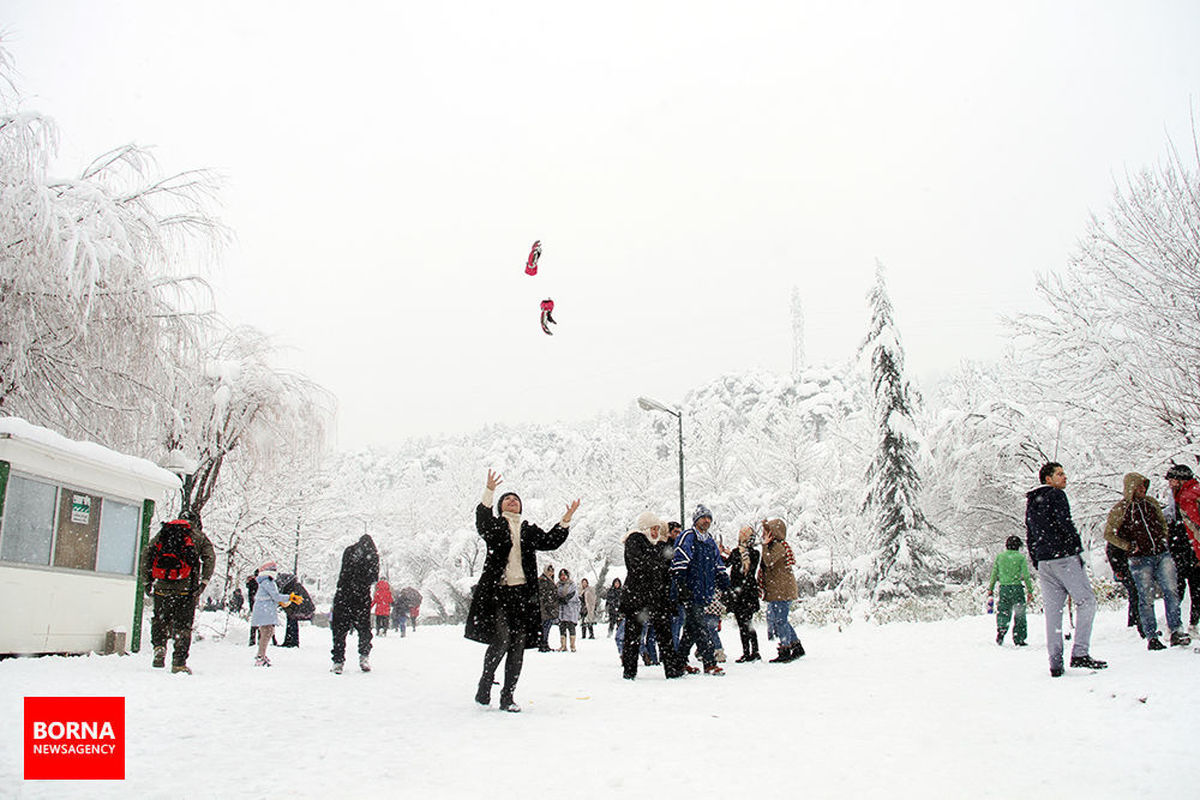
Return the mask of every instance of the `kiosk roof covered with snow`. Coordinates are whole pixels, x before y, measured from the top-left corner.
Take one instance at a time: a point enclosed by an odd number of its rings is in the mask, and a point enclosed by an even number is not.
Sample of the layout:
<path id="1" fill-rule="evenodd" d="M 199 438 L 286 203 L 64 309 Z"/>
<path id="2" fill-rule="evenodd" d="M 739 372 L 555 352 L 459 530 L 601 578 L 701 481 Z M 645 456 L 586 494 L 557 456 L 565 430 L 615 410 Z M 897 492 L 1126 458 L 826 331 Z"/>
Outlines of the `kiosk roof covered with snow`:
<path id="1" fill-rule="evenodd" d="M 134 630 L 134 644 L 138 639 L 141 599 L 137 583 L 138 559 L 148 531 L 155 503 L 180 487 L 180 478 L 147 460 L 125 455 L 96 444 L 74 441 L 18 418 L 0 418 L 0 607 L 10 611 L 0 617 L 0 653 L 86 652 L 103 650 L 108 632 Z"/>

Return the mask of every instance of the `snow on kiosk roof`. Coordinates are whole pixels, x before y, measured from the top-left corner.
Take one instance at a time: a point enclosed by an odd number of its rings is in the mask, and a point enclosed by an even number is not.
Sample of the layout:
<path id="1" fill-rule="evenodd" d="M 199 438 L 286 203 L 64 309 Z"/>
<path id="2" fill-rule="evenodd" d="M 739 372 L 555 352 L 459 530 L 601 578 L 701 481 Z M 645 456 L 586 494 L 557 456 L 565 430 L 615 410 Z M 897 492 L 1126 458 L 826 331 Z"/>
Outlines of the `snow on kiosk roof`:
<path id="1" fill-rule="evenodd" d="M 60 653 L 124 649 L 124 635 L 132 628 L 132 650 L 140 649 L 142 597 L 139 587 L 138 557 L 148 537 L 155 504 L 180 488 L 179 477 L 145 459 L 126 455 L 93 443 L 73 441 L 53 431 L 13 417 L 0 418 L 0 608 L 21 608 L 23 613 L 0 616 L 0 653 Z"/>

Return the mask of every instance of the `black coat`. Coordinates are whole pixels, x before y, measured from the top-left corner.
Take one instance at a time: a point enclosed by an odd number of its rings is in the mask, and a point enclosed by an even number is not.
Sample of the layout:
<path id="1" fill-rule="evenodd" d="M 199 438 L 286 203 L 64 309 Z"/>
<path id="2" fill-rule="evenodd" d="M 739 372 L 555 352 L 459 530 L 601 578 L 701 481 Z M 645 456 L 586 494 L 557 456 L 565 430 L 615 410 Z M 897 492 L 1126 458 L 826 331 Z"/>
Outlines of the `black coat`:
<path id="1" fill-rule="evenodd" d="M 741 553 L 741 545 L 730 553 L 727 559 L 729 565 L 731 590 L 730 588 L 728 610 L 736 616 L 747 617 L 757 612 L 761 606 L 759 600 L 760 594 L 756 576 L 760 560 L 760 553 L 753 547 L 748 548 L 749 564 L 749 572 L 743 572 Z"/>
<path id="2" fill-rule="evenodd" d="M 627 573 L 625 583 L 620 596 L 620 613 L 627 616 L 643 611 L 652 614 L 669 616 L 672 610 L 669 598 L 670 566 L 675 549 L 669 542 L 653 543 L 641 532 L 632 532 L 625 540 L 624 556 Z"/>
<path id="3" fill-rule="evenodd" d="M 276 585 L 280 592 L 286 595 L 297 594 L 302 598 L 302 602 L 298 604 L 290 604 L 283 609 L 288 619 L 303 620 L 311 620 L 315 612 L 315 605 L 306 589 L 294 574 L 284 573 L 279 576 Z"/>
<path id="4" fill-rule="evenodd" d="M 465 638 L 490 645 L 495 635 L 497 611 L 499 607 L 498 590 L 504 574 L 512 546 L 512 538 L 508 522 L 504 517 L 495 515 L 489 507 L 479 504 L 476 509 L 477 531 L 488 547 L 479 581 L 474 590 L 465 626 Z M 521 586 L 523 601 L 521 612 L 526 633 L 525 648 L 536 648 L 541 639 L 542 621 L 538 599 L 538 573 L 535 553 L 539 550 L 555 550 L 565 542 L 570 531 L 559 523 L 547 531 L 523 520 L 520 531 L 521 565 L 527 581 Z"/>
<path id="5" fill-rule="evenodd" d="M 1068 500 L 1065 491 L 1047 485 L 1043 485 L 1027 493 L 1026 525 L 1027 531 L 1027 551 L 1035 569 L 1039 562 L 1058 559 L 1082 553 L 1082 542 L 1071 517 Z"/>
<path id="6" fill-rule="evenodd" d="M 372 538 L 366 533 L 358 541 L 344 550 L 341 568 L 333 601 L 334 608 L 344 608 L 348 610 L 365 609 L 371 605 L 371 586 L 379 580 L 379 561 L 378 552 Z"/>

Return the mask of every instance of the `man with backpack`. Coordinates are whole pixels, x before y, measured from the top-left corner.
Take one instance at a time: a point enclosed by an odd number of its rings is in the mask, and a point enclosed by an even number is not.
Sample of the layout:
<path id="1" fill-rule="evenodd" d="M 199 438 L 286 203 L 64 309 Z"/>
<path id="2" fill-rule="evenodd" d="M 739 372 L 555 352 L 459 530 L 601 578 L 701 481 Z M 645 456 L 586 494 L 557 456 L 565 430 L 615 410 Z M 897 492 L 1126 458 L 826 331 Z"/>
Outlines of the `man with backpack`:
<path id="1" fill-rule="evenodd" d="M 198 515 L 164 522 L 143 553 L 141 561 L 145 593 L 153 598 L 153 615 L 151 625 L 151 641 L 154 651 L 152 667 L 164 668 L 167 639 L 173 639 L 172 672 L 191 674 L 192 670 L 187 665 L 195 609 L 214 568 L 214 548 L 200 530 Z"/>

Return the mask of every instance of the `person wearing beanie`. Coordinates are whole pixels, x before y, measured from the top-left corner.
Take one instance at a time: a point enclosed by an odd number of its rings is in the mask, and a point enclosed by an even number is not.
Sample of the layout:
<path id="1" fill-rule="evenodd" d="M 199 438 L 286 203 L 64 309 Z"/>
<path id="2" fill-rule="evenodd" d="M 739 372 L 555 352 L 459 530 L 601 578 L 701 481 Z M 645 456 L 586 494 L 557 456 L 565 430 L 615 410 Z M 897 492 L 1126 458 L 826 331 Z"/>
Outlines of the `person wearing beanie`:
<path id="1" fill-rule="evenodd" d="M 1009 536 L 1006 542 L 1006 549 L 996 556 L 990 577 L 987 592 L 989 598 L 993 597 L 994 589 L 998 581 L 1000 585 L 999 603 L 996 610 L 997 644 L 1002 645 L 1011 620 L 1013 627 L 1013 643 L 1017 646 L 1027 646 L 1026 600 L 1033 602 L 1033 585 L 1026 559 L 1020 551 L 1022 543 L 1019 536 Z"/>
<path id="2" fill-rule="evenodd" d="M 364 533 L 355 543 L 345 548 L 330 616 L 332 672 L 341 675 L 344 665 L 347 633 L 353 628 L 357 633 L 360 671 L 370 672 L 369 654 L 372 648 L 371 603 L 371 587 L 379 580 L 379 560 L 378 551 L 371 536 Z"/>
<path id="3" fill-rule="evenodd" d="M 1162 509 L 1155 499 L 1147 496 L 1150 480 L 1134 471 L 1125 475 L 1123 497 L 1109 512 L 1104 531 L 1106 542 L 1127 553 L 1129 572 L 1136 586 L 1140 630 L 1149 650 L 1165 650 L 1158 631 L 1154 605 L 1155 586 L 1163 593 L 1171 646 L 1187 646 L 1191 639 L 1184 630 L 1180 612 L 1176 567 L 1170 551 L 1168 529 Z"/>
<path id="4" fill-rule="evenodd" d="M 684 627 L 678 649 L 681 664 L 688 673 L 700 672 L 687 664 L 688 653 L 694 644 L 706 674 L 717 676 L 724 675 L 724 671 L 717 662 L 712 636 L 704 618 L 706 611 L 716 599 L 718 591 L 729 591 L 729 581 L 716 541 L 709 532 L 713 519 L 711 511 L 703 505 L 698 505 L 693 513 L 693 527 L 683 532 L 677 540 L 671 567 L 672 576 L 671 595 L 684 606 Z"/>
<path id="5" fill-rule="evenodd" d="M 495 674 L 501 661 L 505 661 L 505 672 L 500 698 L 500 709 L 518 713 L 521 709 L 514 699 L 515 688 L 520 676 L 525 648 L 538 646 L 541 630 L 541 616 L 538 602 L 536 552 L 540 550 L 555 550 L 567 540 L 571 520 L 581 501 L 577 499 L 568 504 L 561 520 L 548 531 L 521 519 L 522 505 L 517 493 L 505 492 L 498 501 L 496 514 L 491 507 L 496 489 L 502 482 L 501 475 L 489 469 L 482 499 L 476 509 L 476 527 L 487 548 L 484 564 L 472 596 L 465 627 L 464 637 L 487 645 L 475 699 L 480 705 L 489 705 Z"/>
<path id="6" fill-rule="evenodd" d="M 290 605 L 290 598 L 279 591 L 276 584 L 278 570 L 275 561 L 268 561 L 259 568 L 256 580 L 258 587 L 252 608 L 250 624 L 257 630 L 258 648 L 255 665 L 270 667 L 271 663 L 265 652 L 273 637 L 273 631 L 277 621 L 277 614 L 279 607 Z"/>
<path id="7" fill-rule="evenodd" d="M 1200 483 L 1195 478 L 1192 469 L 1185 465 L 1174 465 L 1167 471 L 1166 478 L 1174 498 L 1178 519 L 1184 526 L 1191 541 L 1194 552 L 1200 559 Z"/>
<path id="8" fill-rule="evenodd" d="M 624 620 L 624 635 L 621 652 L 623 677 L 630 680 L 637 679 L 638 657 L 644 629 L 648 626 L 652 629 L 661 654 L 660 660 L 667 678 L 676 678 L 684 673 L 672 645 L 670 623 L 674 607 L 670 599 L 670 570 L 673 548 L 667 540 L 667 524 L 654 514 L 647 511 L 638 516 L 634 528 L 624 537 L 624 560 L 627 572 L 627 580 L 621 596 L 621 613 Z"/>
<path id="9" fill-rule="evenodd" d="M 782 519 L 763 520 L 763 550 L 762 559 L 763 595 L 766 602 L 768 618 L 779 640 L 778 655 L 770 662 L 787 663 L 805 655 L 805 651 L 789 619 L 791 603 L 798 598 L 797 586 L 793 571 L 795 561 L 793 552 L 786 540 L 786 526 Z"/>

